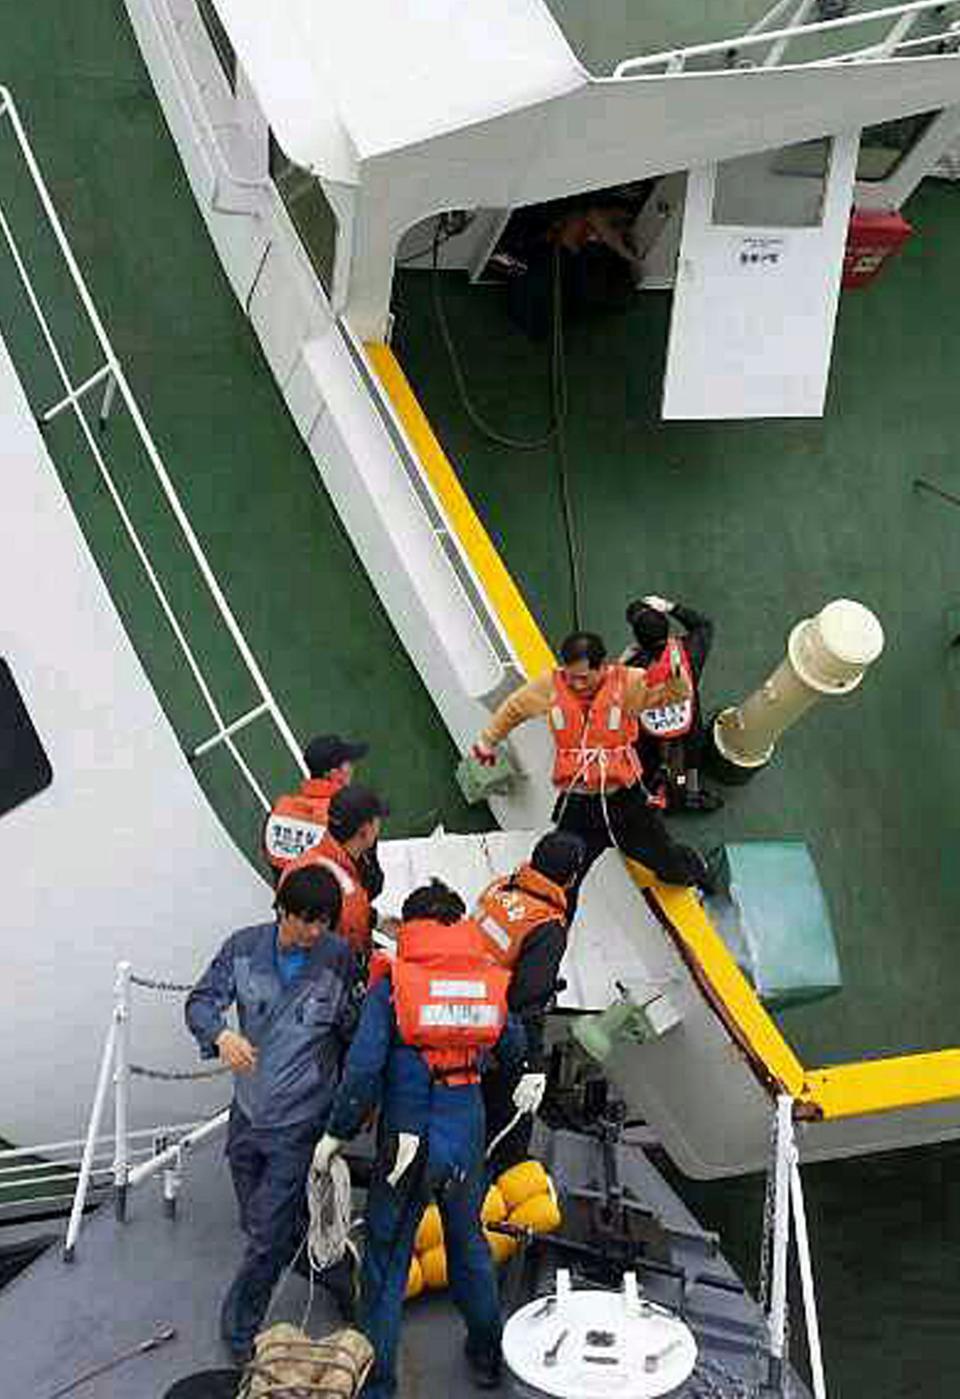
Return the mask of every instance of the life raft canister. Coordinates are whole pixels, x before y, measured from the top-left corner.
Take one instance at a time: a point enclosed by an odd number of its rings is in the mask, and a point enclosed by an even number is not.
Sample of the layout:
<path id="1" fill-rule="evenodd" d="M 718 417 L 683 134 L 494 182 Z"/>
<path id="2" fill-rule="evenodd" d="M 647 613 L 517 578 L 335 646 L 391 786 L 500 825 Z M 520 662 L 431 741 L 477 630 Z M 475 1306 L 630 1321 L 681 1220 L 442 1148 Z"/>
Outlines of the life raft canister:
<path id="1" fill-rule="evenodd" d="M 298 793 L 281 796 L 276 802 L 264 825 L 263 846 L 268 860 L 275 870 L 282 870 L 320 842 L 326 828 L 330 801 L 344 784 L 343 779 L 332 778 L 311 778 L 303 781 Z"/>
<path id="2" fill-rule="evenodd" d="M 479 1082 L 478 1062 L 482 1053 L 496 1045 L 506 1021 L 509 971 L 496 965 L 487 955 L 482 932 L 471 918 L 449 925 L 426 919 L 403 924 L 398 935 L 398 953 L 390 972 L 398 1031 L 403 1042 L 421 1051 L 433 1075 L 450 1086 Z"/>
<path id="3" fill-rule="evenodd" d="M 485 940 L 487 953 L 501 966 L 512 968 L 519 958 L 525 941 L 537 928 L 548 922 L 566 921 L 567 899 L 563 889 L 526 863 L 513 875 L 495 880 L 480 894 L 474 916 Z"/>
<path id="4" fill-rule="evenodd" d="M 618 663 L 607 666 L 599 690 L 589 699 L 582 698 L 570 687 L 562 670 L 554 672 L 555 698 L 548 717 L 555 744 L 553 782 L 558 788 L 567 789 L 576 786 L 594 793 L 611 787 L 630 787 L 640 780 L 642 771 L 634 746 L 639 730 L 637 719 L 624 708 L 629 668 Z"/>
<path id="5" fill-rule="evenodd" d="M 690 694 L 686 699 L 642 710 L 638 717 L 639 724 L 645 733 L 658 740 L 666 740 L 682 737 L 690 731 L 694 720 L 694 678 L 686 647 L 679 638 L 672 638 L 668 643 L 661 658 L 655 664 L 659 667 L 663 659 L 675 660 L 679 669 L 685 676 L 690 687 Z"/>

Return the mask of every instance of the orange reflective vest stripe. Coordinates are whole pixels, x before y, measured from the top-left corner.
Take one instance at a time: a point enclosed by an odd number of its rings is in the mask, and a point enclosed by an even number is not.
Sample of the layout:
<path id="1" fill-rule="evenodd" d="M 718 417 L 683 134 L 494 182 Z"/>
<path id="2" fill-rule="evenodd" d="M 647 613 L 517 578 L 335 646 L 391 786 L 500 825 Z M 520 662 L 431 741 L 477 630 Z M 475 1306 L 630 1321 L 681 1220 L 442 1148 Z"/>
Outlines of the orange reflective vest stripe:
<path id="1" fill-rule="evenodd" d="M 553 783 L 561 789 L 579 788 L 591 792 L 634 785 L 641 778 L 641 766 L 633 745 L 638 735 L 638 724 L 635 716 L 626 712 L 625 698 L 628 675 L 627 666 L 613 664 L 606 667 L 599 689 L 590 699 L 581 698 L 569 685 L 562 670 L 557 670 L 554 676 L 555 696 L 548 717 L 555 745 Z"/>
<path id="2" fill-rule="evenodd" d="M 304 779 L 298 793 L 282 795 L 275 803 L 266 821 L 263 834 L 264 851 L 269 862 L 275 870 L 282 870 L 320 841 L 326 828 L 330 801 L 344 784 L 343 778 Z"/>
<path id="3" fill-rule="evenodd" d="M 506 1022 L 509 973 L 487 957 L 483 936 L 473 919 L 463 919 L 451 926 L 424 919 L 401 925 L 397 955 L 390 972 L 399 1038 L 406 1044 L 421 1051 L 433 1075 L 452 1086 L 478 1082 L 480 1054 L 495 1047 Z"/>
<path id="4" fill-rule="evenodd" d="M 694 720 L 694 678 L 686 647 L 680 639 L 674 638 L 665 649 L 664 657 L 675 655 L 690 687 L 690 694 L 686 699 L 648 708 L 640 712 L 638 719 L 640 728 L 647 734 L 655 739 L 666 740 L 681 737 L 690 731 Z"/>
<path id="5" fill-rule="evenodd" d="M 350 854 L 326 831 L 318 843 L 285 868 L 277 889 L 282 890 L 284 883 L 294 869 L 316 866 L 329 870 L 339 882 L 342 895 L 342 909 L 338 931 L 348 940 L 355 951 L 365 954 L 369 951 L 373 917 L 370 898 L 362 883 L 356 863 Z"/>
<path id="6" fill-rule="evenodd" d="M 567 898 L 563 889 L 526 863 L 513 875 L 493 881 L 480 896 L 474 915 L 486 942 L 487 952 L 502 966 L 512 968 L 519 958 L 525 941 L 537 928 L 548 922 L 566 922 Z"/>

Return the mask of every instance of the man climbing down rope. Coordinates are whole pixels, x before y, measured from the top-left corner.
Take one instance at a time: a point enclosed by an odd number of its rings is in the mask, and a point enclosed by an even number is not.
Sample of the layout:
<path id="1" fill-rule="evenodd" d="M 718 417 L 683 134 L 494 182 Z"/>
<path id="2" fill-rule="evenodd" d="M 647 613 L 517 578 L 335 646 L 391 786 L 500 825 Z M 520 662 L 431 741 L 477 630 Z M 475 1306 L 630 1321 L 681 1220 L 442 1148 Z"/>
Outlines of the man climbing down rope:
<path id="1" fill-rule="evenodd" d="M 483 1168 L 484 1118 L 480 1079 L 485 1054 L 493 1050 L 508 1072 L 517 1073 L 523 1062 L 523 1030 L 507 1009 L 508 972 L 488 959 L 483 937 L 457 893 L 436 881 L 411 893 L 403 905 L 396 960 L 378 962 L 324 1136 L 316 1149 L 314 1170 L 326 1170 L 344 1140 L 352 1139 L 374 1107 L 381 1106 L 380 1146 L 368 1193 L 361 1295 L 361 1324 L 375 1350 L 375 1365 L 364 1393 L 367 1399 L 385 1399 L 396 1392 L 395 1360 L 414 1238 L 424 1206 L 434 1194 L 442 1214 L 452 1296 L 467 1325 L 466 1356 L 476 1382 L 483 1388 L 498 1384 L 501 1365 L 501 1322 L 493 1262 L 482 1233 L 480 1213 L 486 1186 Z M 542 1074 L 521 1077 L 516 1094 L 535 1108 L 542 1093 Z"/>
<path id="2" fill-rule="evenodd" d="M 605 642 L 595 633 L 575 632 L 565 639 L 560 649 L 561 665 L 514 691 L 499 707 L 473 747 L 473 756 L 482 763 L 494 763 L 496 746 L 519 724 L 545 715 L 555 744 L 553 783 L 558 792 L 553 818 L 560 829 L 581 836 L 587 849 L 579 879 L 569 890 L 568 905 L 572 921 L 581 881 L 600 854 L 612 845 L 650 868 L 663 883 L 698 886 L 708 892 L 715 889 L 719 872 L 696 849 L 673 840 L 656 811 L 651 809 L 635 744 L 638 734 L 638 714 L 654 706 L 685 701 L 692 695 L 688 676 L 673 673 L 668 663 L 644 670 L 608 662 Z"/>
<path id="3" fill-rule="evenodd" d="M 345 940 L 333 934 L 340 915 L 342 898 L 339 884 L 329 870 L 313 867 L 290 872 L 276 896 L 277 921 L 243 929 L 229 936 L 186 1000 L 185 1019 L 205 1058 L 219 1056 L 235 1075 L 226 1151 L 248 1246 L 220 1313 L 222 1335 L 235 1363 L 246 1364 L 278 1278 L 295 1254 L 306 1230 L 305 1184 L 313 1150 L 326 1122 L 336 1083 L 339 1058 L 353 1025 L 353 958 Z M 342 1300 L 348 1279 L 336 1273 L 320 1276 Z M 227 1028 L 225 1012 L 236 1004 L 240 1032 Z"/>
<path id="4" fill-rule="evenodd" d="M 341 888 L 343 907 L 338 929 L 349 942 L 355 953 L 362 958 L 369 954 L 372 929 L 377 918 L 371 903 L 382 890 L 384 879 L 375 853 L 382 821 L 390 813 L 387 804 L 370 788 L 351 783 L 336 793 L 330 803 L 326 829 L 319 842 L 294 861 L 281 876 L 278 888 L 283 890 L 290 875 L 297 869 L 318 867 L 326 869 L 334 876 Z"/>
<path id="5" fill-rule="evenodd" d="M 627 648 L 620 659 L 629 666 L 652 667 L 663 661 L 668 645 L 677 648 L 681 664 L 691 683 L 691 696 L 679 704 L 652 707 L 638 714 L 640 732 L 637 744 L 646 782 L 662 809 L 710 812 L 723 806 L 722 798 L 701 788 L 700 773 L 705 741 L 699 695 L 700 680 L 713 640 L 713 622 L 695 610 L 653 595 L 629 603 L 625 616 L 634 636 L 634 644 Z M 674 620 L 684 629 L 683 637 L 671 637 L 670 620 Z"/>
<path id="6" fill-rule="evenodd" d="M 545 1071 L 543 1045 L 546 1013 L 556 996 L 560 966 L 566 949 L 568 925 L 567 890 L 577 881 L 586 852 L 583 840 L 571 833 L 556 830 L 539 839 L 528 861 L 511 874 L 493 881 L 481 894 L 474 915 L 486 942 L 488 954 L 511 973 L 507 1005 L 525 1027 L 527 1071 Z M 528 1157 L 534 1115 L 525 1112 L 506 1130 L 516 1114 L 513 1096 L 518 1079 L 498 1065 L 482 1077 L 488 1143 L 497 1142 L 487 1167 L 493 1177 Z"/>
<path id="7" fill-rule="evenodd" d="M 319 735 L 310 740 L 302 754 L 310 776 L 302 781 L 297 792 L 285 794 L 277 799 L 265 823 L 263 835 L 264 854 L 276 878 L 295 860 L 319 842 L 326 828 L 330 803 L 335 794 L 351 782 L 355 763 L 369 752 L 367 743 L 351 743 L 336 735 Z"/>

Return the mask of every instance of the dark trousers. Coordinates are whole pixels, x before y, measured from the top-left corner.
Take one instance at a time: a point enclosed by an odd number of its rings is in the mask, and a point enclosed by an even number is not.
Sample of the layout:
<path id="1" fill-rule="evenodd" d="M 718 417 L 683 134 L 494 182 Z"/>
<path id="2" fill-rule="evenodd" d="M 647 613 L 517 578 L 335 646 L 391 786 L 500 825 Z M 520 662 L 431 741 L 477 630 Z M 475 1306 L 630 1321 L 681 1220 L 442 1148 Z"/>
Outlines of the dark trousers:
<path id="1" fill-rule="evenodd" d="M 466 1324 L 468 1350 L 480 1357 L 499 1356 L 502 1327 L 494 1266 L 481 1226 L 480 1214 L 486 1186 L 480 1161 L 466 1179 L 431 1183 L 419 1157 L 408 1169 L 395 1189 L 384 1179 L 389 1167 L 375 1169 L 367 1197 L 366 1234 L 361 1286 L 361 1324 L 376 1353 L 373 1368 L 364 1390 L 364 1399 L 386 1399 L 396 1393 L 396 1356 L 414 1237 L 425 1205 L 435 1194 L 442 1218 L 451 1295 Z"/>
<path id="2" fill-rule="evenodd" d="M 285 1127 L 255 1129 L 235 1104 L 231 1111 L 226 1151 L 239 1207 L 241 1226 L 249 1241 L 240 1267 L 223 1303 L 220 1325 L 225 1342 L 233 1349 L 242 1350 L 250 1345 L 262 1324 L 276 1282 L 293 1257 L 308 1227 L 305 1187 L 313 1150 L 325 1124 L 312 1119 Z"/>
<path id="3" fill-rule="evenodd" d="M 576 886 L 568 891 L 568 908 L 571 919 L 576 908 L 580 887 L 592 863 L 608 848 L 615 844 L 623 854 L 646 865 L 665 883 L 687 886 L 700 883 L 707 873 L 705 860 L 697 850 L 673 839 L 659 815 L 647 805 L 645 793 L 640 785 L 622 788 L 606 796 L 605 802 L 599 795 L 573 794 L 559 797 L 554 810 L 554 819 L 559 829 L 580 835 L 586 845 L 586 857 Z"/>
<path id="4" fill-rule="evenodd" d="M 666 775 L 668 805 L 683 804 L 677 801 L 678 794 L 674 787 L 677 775 L 683 776 L 692 771 L 699 773 L 702 767 L 707 735 L 700 722 L 698 715 L 692 728 L 686 735 L 675 739 L 661 740 L 642 732 L 637 741 L 636 747 L 644 774 L 645 781 L 652 790 L 656 790 Z"/>

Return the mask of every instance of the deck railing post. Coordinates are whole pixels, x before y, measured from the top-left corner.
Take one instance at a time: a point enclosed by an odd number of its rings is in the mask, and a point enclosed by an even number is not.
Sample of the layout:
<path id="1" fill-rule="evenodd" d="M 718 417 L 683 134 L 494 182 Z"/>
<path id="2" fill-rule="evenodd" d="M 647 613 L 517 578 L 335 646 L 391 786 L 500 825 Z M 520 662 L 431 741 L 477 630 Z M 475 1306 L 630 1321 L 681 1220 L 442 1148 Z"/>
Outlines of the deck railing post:
<path id="1" fill-rule="evenodd" d="M 114 991 L 115 995 L 114 1014 L 117 1032 L 114 1064 L 115 1116 L 114 1128 L 115 1144 L 113 1168 L 116 1218 L 121 1221 L 125 1220 L 129 1174 L 129 1153 L 130 1035 L 131 964 L 125 961 L 118 963 Z"/>
<path id="2" fill-rule="evenodd" d="M 782 1095 L 777 1099 L 774 1157 L 773 1161 L 774 1181 L 771 1279 L 768 1320 L 770 1350 L 768 1380 L 769 1389 L 776 1394 L 784 1393 L 786 1365 L 787 1295 L 787 1268 L 790 1228 L 789 1207 L 789 1188 L 792 1142 L 792 1121 L 793 1099 L 788 1095 Z"/>
<path id="3" fill-rule="evenodd" d="M 63 1251 L 63 1261 L 72 1262 L 86 1202 L 100 1127 L 115 1059 L 115 1052 L 119 1023 L 114 1009 L 102 1054 L 94 1097 Z"/>
<path id="4" fill-rule="evenodd" d="M 767 1319 L 769 1339 L 769 1356 L 766 1392 L 782 1396 L 788 1392 L 787 1317 L 787 1274 L 792 1221 L 797 1254 L 814 1399 L 827 1399 L 805 1207 L 793 1118 L 793 1099 L 787 1094 L 777 1098 L 773 1160 L 773 1200 L 771 1281 Z"/>

